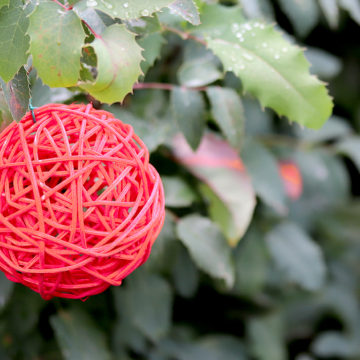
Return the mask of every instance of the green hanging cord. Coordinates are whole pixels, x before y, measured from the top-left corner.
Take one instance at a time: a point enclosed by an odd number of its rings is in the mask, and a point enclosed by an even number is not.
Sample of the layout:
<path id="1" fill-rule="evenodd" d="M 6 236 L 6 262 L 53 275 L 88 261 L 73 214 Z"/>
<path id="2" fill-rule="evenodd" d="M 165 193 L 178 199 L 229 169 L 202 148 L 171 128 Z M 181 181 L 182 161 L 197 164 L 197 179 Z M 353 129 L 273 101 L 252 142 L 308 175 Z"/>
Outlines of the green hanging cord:
<path id="1" fill-rule="evenodd" d="M 36 123 L 36 119 L 34 111 L 34 109 L 38 108 L 36 106 L 35 108 L 32 104 L 32 99 L 30 99 L 29 102 L 29 108 L 31 112 L 32 116 L 33 122 Z"/>

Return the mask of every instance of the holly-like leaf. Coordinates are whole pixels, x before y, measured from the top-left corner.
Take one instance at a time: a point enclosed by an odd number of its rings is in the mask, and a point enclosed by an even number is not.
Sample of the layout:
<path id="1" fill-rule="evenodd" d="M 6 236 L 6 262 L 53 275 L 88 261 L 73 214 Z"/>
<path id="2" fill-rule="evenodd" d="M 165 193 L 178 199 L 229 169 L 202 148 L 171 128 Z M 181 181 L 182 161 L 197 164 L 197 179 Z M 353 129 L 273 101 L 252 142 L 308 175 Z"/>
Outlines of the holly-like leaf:
<path id="1" fill-rule="evenodd" d="M 29 23 L 27 16 L 26 18 L 27 13 L 23 8 L 23 4 L 21 0 L 12 0 L 9 6 L 3 6 L 9 4 L 9 1 L 1 1 L 0 4 L 0 61 L 0 77 L 6 82 L 12 79 L 22 65 L 26 63 L 28 55 L 26 54 L 29 47 L 29 37 L 26 33 Z"/>
<path id="2" fill-rule="evenodd" d="M 263 106 L 271 107 L 280 115 L 285 115 L 292 121 L 296 121 L 303 125 L 313 128 L 319 128 L 330 116 L 333 105 L 331 100 L 323 83 L 309 74 L 309 64 L 303 55 L 302 50 L 286 41 L 279 32 L 271 26 L 255 21 L 245 22 L 238 7 L 226 7 L 219 5 L 209 5 L 204 7 L 202 18 L 202 25 L 194 29 L 201 32 L 206 39 L 208 46 L 222 61 L 226 70 L 234 72 L 242 81 L 244 89 L 258 98 Z"/>
<path id="3" fill-rule="evenodd" d="M 285 222 L 278 225 L 268 233 L 266 240 L 270 252 L 279 270 L 283 272 L 285 278 L 291 282 L 298 284 L 307 290 L 312 291 L 319 289 L 324 283 L 326 271 L 326 267 L 321 249 L 301 228 L 294 224 Z"/>
<path id="4" fill-rule="evenodd" d="M 143 54 L 144 60 L 141 64 L 142 73 L 146 74 L 149 68 L 153 66 L 156 60 L 160 57 L 160 53 L 163 45 L 165 41 L 164 37 L 158 32 L 154 32 L 145 36 L 138 40 L 139 45 L 144 49 Z"/>
<path id="5" fill-rule="evenodd" d="M 230 248 L 226 242 L 219 229 L 207 218 L 202 217 L 198 215 L 191 215 L 179 220 L 177 227 L 177 231 L 179 238 L 189 251 L 192 258 L 199 268 L 211 276 L 215 278 L 224 280 L 225 284 L 230 288 L 233 286 L 235 278 L 234 273 L 234 266 L 233 259 Z"/>
<path id="6" fill-rule="evenodd" d="M 30 51 L 33 57 L 33 63 L 44 83 L 52 87 L 67 87 L 76 85 L 79 77 L 81 51 L 85 37 L 85 34 L 78 16 L 72 11 L 66 11 L 56 3 L 52 2 L 41 2 L 30 16 L 30 23 L 28 33 L 30 36 Z"/>
<path id="7" fill-rule="evenodd" d="M 236 91 L 230 88 L 224 88 L 216 86 L 217 87 L 208 87 L 206 92 L 209 98 L 211 105 L 211 111 L 214 119 L 219 126 L 231 145 L 235 148 L 240 149 L 243 140 L 245 119 L 244 112 L 240 98 Z"/>
<path id="8" fill-rule="evenodd" d="M 169 5 L 169 10 L 170 8 L 171 13 L 179 15 L 183 18 L 190 23 L 194 25 L 199 25 L 200 23 L 200 17 L 199 12 L 196 5 L 193 0 L 175 0 L 174 2 Z"/>
<path id="9" fill-rule="evenodd" d="M 224 141 L 212 135 L 205 135 L 197 151 L 194 153 L 186 143 L 185 139 L 181 136 L 174 137 L 173 146 L 173 151 L 176 159 L 188 168 L 190 172 L 200 179 L 203 183 L 200 188 L 201 191 L 209 203 L 209 212 L 211 217 L 220 227 L 230 245 L 235 246 L 244 234 L 251 220 L 255 205 L 255 197 L 253 189 L 245 168 L 236 151 L 232 148 Z"/>
<path id="10" fill-rule="evenodd" d="M 201 92 L 178 87 L 175 87 L 171 93 L 171 103 L 174 117 L 181 130 L 190 146 L 195 149 L 199 146 L 205 127 L 205 102 Z"/>
<path id="11" fill-rule="evenodd" d="M 98 329 L 93 321 L 85 312 L 76 309 L 68 311 L 62 311 L 50 318 L 50 322 L 55 332 L 56 337 L 58 341 L 63 355 L 66 360 L 97 360 L 99 359 L 110 360 L 111 356 L 107 346 L 104 334 Z"/>
<path id="12" fill-rule="evenodd" d="M 91 45 L 94 49 L 97 56 L 97 66 L 98 74 L 95 83 L 82 83 L 81 87 L 101 102 L 110 103 L 118 102 L 122 101 L 127 94 L 132 91 L 133 84 L 136 82 L 141 73 L 140 63 L 143 59 L 140 46 L 136 43 L 134 34 L 129 32 L 124 25 L 115 24 L 108 27 Z"/>
<path id="13" fill-rule="evenodd" d="M 0 83 L 8 106 L 14 120 L 16 121 L 20 121 L 27 111 L 29 103 L 30 95 L 29 83 L 27 73 L 23 66 L 20 69 L 13 79 L 6 84 L 0 77 Z"/>
<path id="14" fill-rule="evenodd" d="M 280 5 L 282 9 L 289 18 L 290 19 L 297 34 L 301 36 L 306 36 L 314 27 L 317 23 L 319 18 L 319 9 L 316 0 L 304 0 L 300 1 L 294 0 L 279 0 Z"/>
<path id="15" fill-rule="evenodd" d="M 100 1 L 92 0 L 81 0 L 75 5 L 75 9 L 80 12 L 87 8 L 93 8 L 101 11 L 115 18 L 126 19 L 126 20 L 138 18 L 142 16 L 149 16 L 167 6 L 174 0 L 104 0 Z"/>

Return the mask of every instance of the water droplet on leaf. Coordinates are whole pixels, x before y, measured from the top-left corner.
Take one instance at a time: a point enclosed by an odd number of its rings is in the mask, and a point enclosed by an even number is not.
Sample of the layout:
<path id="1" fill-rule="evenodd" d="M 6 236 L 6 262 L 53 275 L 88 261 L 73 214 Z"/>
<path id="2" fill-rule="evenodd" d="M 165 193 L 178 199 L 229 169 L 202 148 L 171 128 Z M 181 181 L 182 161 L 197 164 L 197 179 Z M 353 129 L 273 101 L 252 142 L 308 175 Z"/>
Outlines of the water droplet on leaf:
<path id="1" fill-rule="evenodd" d="M 88 0 L 86 3 L 87 6 L 89 7 L 93 7 L 97 6 L 97 2 L 94 0 Z"/>

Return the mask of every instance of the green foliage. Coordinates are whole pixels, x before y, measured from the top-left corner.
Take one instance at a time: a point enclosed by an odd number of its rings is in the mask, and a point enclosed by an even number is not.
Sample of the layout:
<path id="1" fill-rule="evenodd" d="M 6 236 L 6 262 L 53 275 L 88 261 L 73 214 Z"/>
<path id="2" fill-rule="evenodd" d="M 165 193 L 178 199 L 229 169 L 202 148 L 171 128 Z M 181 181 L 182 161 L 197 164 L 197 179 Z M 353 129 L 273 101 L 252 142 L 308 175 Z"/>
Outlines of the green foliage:
<path id="1" fill-rule="evenodd" d="M 6 84 L 0 77 L 0 84 L 2 88 L 7 105 L 14 120 L 19 121 L 25 114 L 28 109 L 30 94 L 29 83 L 27 74 L 25 69 L 22 66 L 13 79 Z"/>
<path id="2" fill-rule="evenodd" d="M 288 281 L 298 284 L 307 290 L 315 290 L 321 288 L 324 283 L 326 270 L 322 253 L 318 245 L 311 240 L 302 230 L 295 225 L 290 223 L 281 223 L 268 233 L 266 241 L 271 255 L 278 268 L 284 272 Z"/>
<path id="3" fill-rule="evenodd" d="M 324 85 L 315 78 L 308 74 L 308 64 L 300 49 L 288 43 L 273 27 L 256 21 L 246 23 L 241 17 L 241 8 L 229 8 L 215 5 L 205 8 L 202 18 L 202 24 L 196 29 L 206 36 L 208 45 L 222 61 L 226 70 L 234 72 L 242 80 L 244 89 L 258 98 L 263 106 L 268 106 L 272 108 L 280 115 L 285 115 L 290 119 L 312 128 L 319 128 L 331 116 L 332 103 Z"/>
<path id="4" fill-rule="evenodd" d="M 186 207 L 191 205 L 195 199 L 195 194 L 191 188 L 181 177 L 177 177 L 163 176 L 162 179 L 163 184 L 165 193 L 165 197 L 166 205 L 170 207 Z"/>
<path id="5" fill-rule="evenodd" d="M 81 84 L 81 88 L 87 91 L 93 96 L 102 102 L 113 103 L 124 98 L 127 93 L 131 91 L 133 85 L 141 74 L 140 63 L 142 59 L 141 53 L 141 49 L 136 42 L 133 34 L 127 31 L 124 25 L 115 24 L 110 26 L 102 33 L 102 37 L 96 39 L 91 45 L 94 49 L 97 56 L 98 73 L 95 83 L 85 83 Z"/>
<path id="6" fill-rule="evenodd" d="M 190 146 L 194 149 L 196 149 L 200 143 L 205 127 L 205 103 L 201 93 L 183 88 L 175 87 L 171 93 L 171 103 L 175 120 Z"/>
<path id="7" fill-rule="evenodd" d="M 41 3 L 30 16 L 30 23 L 28 33 L 30 36 L 30 52 L 33 58 L 33 63 L 44 83 L 53 87 L 66 87 L 76 85 L 79 76 L 81 49 L 85 37 L 80 20 L 74 12 L 66 12 L 58 5 L 53 2 L 46 1 Z"/>
<path id="8" fill-rule="evenodd" d="M 207 273 L 215 278 L 223 280 L 227 287 L 231 288 L 234 283 L 234 266 L 230 248 L 226 242 L 220 231 L 209 219 L 195 215 L 191 215 L 184 218 L 178 223 L 177 230 L 178 236 L 179 238 L 189 251 L 191 256 L 200 269 Z"/>
<path id="9" fill-rule="evenodd" d="M 265 316 L 253 318 L 249 323 L 248 328 L 248 335 L 250 340 L 252 352 L 256 359 L 263 360 L 283 360 L 288 357 L 284 351 L 284 331 L 280 315 L 275 313 Z"/>
<path id="10" fill-rule="evenodd" d="M 235 251 L 235 262 L 236 280 L 233 291 L 245 298 L 251 298 L 260 293 L 266 283 L 269 259 L 265 243 L 261 233 L 255 227 L 251 227 Z"/>
<path id="11" fill-rule="evenodd" d="M 11 294 L 13 287 L 14 284 L 12 282 L 8 281 L 4 274 L 1 273 L 0 276 L 0 286 L 1 290 L 0 301 L 0 308 L 2 309 L 6 303 Z"/>
<path id="12" fill-rule="evenodd" d="M 192 153 L 181 137 L 175 138 L 173 142 L 173 151 L 179 162 L 181 162 L 197 177 L 205 183 L 201 185 L 200 190 L 209 204 L 209 214 L 220 227 L 230 245 L 235 246 L 244 234 L 250 222 L 255 206 L 255 198 L 253 188 L 245 169 L 243 167 L 241 161 L 234 150 L 226 143 L 210 135 L 203 137 L 203 141 L 196 154 Z"/>
<path id="13" fill-rule="evenodd" d="M 358 0 L 176 0 L 132 1 L 108 0 L 34 1 L 0 0 L 0 125 L 2 129 L 14 120 L 18 121 L 27 109 L 30 96 L 35 107 L 52 102 L 73 103 L 93 101 L 95 107 L 111 112 L 125 123 L 130 124 L 149 149 L 151 160 L 163 179 L 167 207 L 165 223 L 146 263 L 123 281 L 122 285 L 81 302 L 57 299 L 46 302 L 37 294 L 0 276 L 0 358 L 6 360 L 118 359 L 123 360 L 300 360 L 333 359 L 355 360 L 360 358 L 360 272 L 359 268 L 360 156 L 359 44 L 351 38 L 360 20 L 360 9 Z M 334 100 L 334 115 L 328 90 Z M 0 242 L 7 243 L 1 233 Z"/>
<path id="14" fill-rule="evenodd" d="M 52 326 L 54 330 L 64 357 L 67 360 L 86 360 L 99 359 L 110 360 L 111 356 L 106 344 L 105 336 L 97 329 L 93 320 L 83 311 L 77 308 L 67 311 L 61 311 L 56 315 L 52 316 L 50 320 Z"/>
<path id="15" fill-rule="evenodd" d="M 0 8 L 5 7 L 3 6 L 8 6 L 10 2 L 10 0 L 0 0 Z"/>
<path id="16" fill-rule="evenodd" d="M 151 33 L 138 40 L 139 45 L 144 49 L 143 53 L 144 61 L 141 62 L 141 69 L 144 74 L 149 70 L 149 68 L 153 66 L 156 60 L 160 57 L 160 53 L 163 45 L 164 45 L 165 41 L 164 37 L 159 33 L 155 32 L 156 33 Z"/>
<path id="17" fill-rule="evenodd" d="M 142 272 L 140 271 L 130 277 L 128 286 L 124 289 L 116 289 L 115 296 L 117 308 L 120 316 L 128 317 L 129 322 L 139 330 L 144 335 L 153 341 L 157 340 L 163 336 L 169 331 L 171 318 L 172 304 L 172 290 L 166 280 L 159 276 Z"/>
<path id="18" fill-rule="evenodd" d="M 201 21 L 200 22 L 200 17 L 196 4 L 192 1 L 194 0 L 176 0 L 170 4 L 169 7 L 170 11 L 175 14 L 179 15 L 185 19 L 185 20 L 194 25 L 200 25 Z"/>
<path id="19" fill-rule="evenodd" d="M 286 214 L 287 210 L 283 180 L 280 176 L 279 171 L 279 166 L 276 159 L 267 148 L 252 139 L 248 138 L 245 143 L 241 154 L 245 165 L 251 177 L 255 192 L 264 202 L 275 209 L 279 214 Z"/>
<path id="20" fill-rule="evenodd" d="M 190 41 L 185 44 L 184 60 L 177 73 L 178 79 L 181 85 L 192 87 L 198 87 L 210 84 L 222 78 L 223 75 L 219 68 L 219 63 L 213 53 L 202 45 L 193 41 Z"/>
<path id="21" fill-rule="evenodd" d="M 295 0 L 279 0 L 279 4 L 280 4 L 283 10 L 288 16 L 292 22 L 296 32 L 301 36 L 306 36 L 314 27 L 317 23 L 319 18 L 319 9 L 316 0 L 304 0 L 300 2 Z"/>
<path id="22" fill-rule="evenodd" d="M 214 119 L 225 135 L 230 144 L 235 148 L 240 148 L 243 142 L 245 118 L 241 100 L 235 90 L 227 88 L 215 87 L 208 87 L 207 92 L 211 105 L 211 111 Z"/>
<path id="23" fill-rule="evenodd" d="M 168 5 L 173 1 L 169 0 L 133 0 L 129 1 L 125 0 L 108 0 L 104 1 L 86 0 L 82 0 L 76 3 L 76 9 L 80 12 L 90 7 L 91 8 L 99 10 L 109 15 L 114 18 L 127 19 L 134 19 L 138 18 L 142 16 L 149 16 L 156 12 L 160 11 L 164 7 Z"/>
<path id="24" fill-rule="evenodd" d="M 332 28 L 336 28 L 338 26 L 339 16 L 339 9 L 337 4 L 337 0 L 319 0 L 319 5 L 325 16 L 329 24 Z"/>
<path id="25" fill-rule="evenodd" d="M 29 21 L 27 17 L 27 11 L 24 11 L 22 1 L 20 0 L 12 0 L 10 1 L 5 1 L 0 3 L 0 55 L 1 53 L 0 62 L 0 77 L 7 82 L 13 78 L 21 66 L 26 63 L 27 57 L 26 53 L 29 47 L 29 37 L 25 34 L 28 27 Z M 10 6 L 3 6 L 8 4 Z"/>

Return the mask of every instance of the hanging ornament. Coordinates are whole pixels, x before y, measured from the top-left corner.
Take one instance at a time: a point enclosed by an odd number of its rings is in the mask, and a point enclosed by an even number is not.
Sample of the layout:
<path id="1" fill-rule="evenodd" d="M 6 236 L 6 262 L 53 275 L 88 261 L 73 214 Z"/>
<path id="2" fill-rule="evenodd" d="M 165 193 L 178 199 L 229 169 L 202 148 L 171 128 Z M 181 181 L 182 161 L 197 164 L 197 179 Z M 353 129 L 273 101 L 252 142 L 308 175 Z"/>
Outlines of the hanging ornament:
<path id="1" fill-rule="evenodd" d="M 123 279 L 147 260 L 152 246 L 162 227 L 165 217 L 163 189 L 159 174 L 149 162 L 148 150 L 131 126 L 123 123 L 108 112 L 94 109 L 91 105 L 74 105 L 48 104 L 26 114 L 20 122 L 9 125 L 0 135 L 0 268 L 10 280 L 24 284 L 40 294 L 45 300 L 56 296 L 66 298 L 83 298 L 100 293 L 112 285 L 120 285 Z"/>

